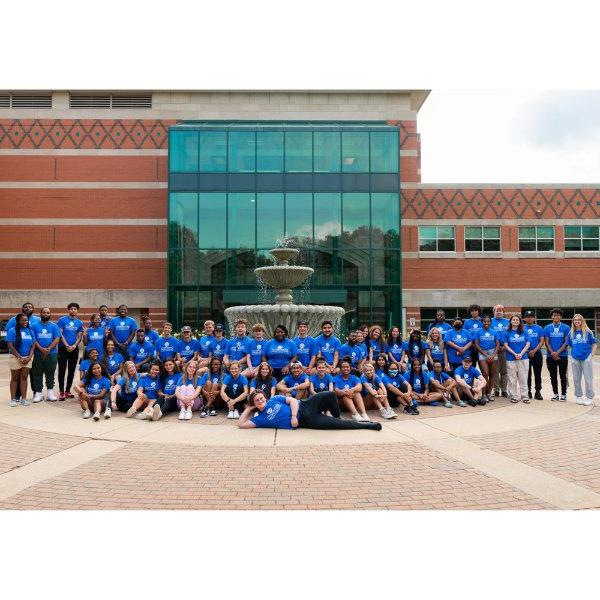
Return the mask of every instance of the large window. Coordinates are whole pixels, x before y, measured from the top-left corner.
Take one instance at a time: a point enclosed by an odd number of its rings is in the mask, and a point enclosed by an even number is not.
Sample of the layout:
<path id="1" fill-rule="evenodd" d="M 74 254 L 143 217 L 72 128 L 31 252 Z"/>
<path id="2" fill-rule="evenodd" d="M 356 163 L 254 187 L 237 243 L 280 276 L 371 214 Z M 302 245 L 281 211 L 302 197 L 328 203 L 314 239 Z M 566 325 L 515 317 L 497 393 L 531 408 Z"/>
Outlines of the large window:
<path id="1" fill-rule="evenodd" d="M 500 227 L 492 226 L 483 226 L 481 227 L 465 226 L 465 251 L 492 252 L 500 251 Z"/>
<path id="2" fill-rule="evenodd" d="M 455 230 L 454 226 L 419 226 L 419 251 L 425 252 L 455 251 Z"/>
<path id="3" fill-rule="evenodd" d="M 564 226 L 565 250 L 568 251 L 598 251 L 600 248 L 599 226 Z"/>
<path id="4" fill-rule="evenodd" d="M 519 251 L 524 252 L 533 251 L 542 252 L 554 250 L 554 226 L 519 226 Z"/>

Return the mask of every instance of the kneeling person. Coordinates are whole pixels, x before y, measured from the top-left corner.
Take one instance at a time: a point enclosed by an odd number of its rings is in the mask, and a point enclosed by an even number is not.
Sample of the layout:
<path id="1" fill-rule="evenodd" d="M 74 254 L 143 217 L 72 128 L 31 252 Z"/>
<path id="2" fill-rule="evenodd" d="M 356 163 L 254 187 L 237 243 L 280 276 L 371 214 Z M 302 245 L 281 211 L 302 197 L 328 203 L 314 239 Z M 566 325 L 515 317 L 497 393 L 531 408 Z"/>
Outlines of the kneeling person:
<path id="1" fill-rule="evenodd" d="M 303 371 L 303 365 L 299 362 L 295 362 L 290 366 L 291 373 L 283 378 L 276 386 L 276 390 L 286 396 L 292 396 L 299 400 L 306 398 L 308 395 L 308 391 L 310 383 L 309 378 Z"/>
<path id="2" fill-rule="evenodd" d="M 462 365 L 456 369 L 455 376 L 457 383 L 458 393 L 464 398 L 470 406 L 485 405 L 486 403 L 482 396 L 486 385 L 486 381 L 481 372 L 472 366 L 472 360 L 470 356 L 464 356 L 462 360 Z"/>

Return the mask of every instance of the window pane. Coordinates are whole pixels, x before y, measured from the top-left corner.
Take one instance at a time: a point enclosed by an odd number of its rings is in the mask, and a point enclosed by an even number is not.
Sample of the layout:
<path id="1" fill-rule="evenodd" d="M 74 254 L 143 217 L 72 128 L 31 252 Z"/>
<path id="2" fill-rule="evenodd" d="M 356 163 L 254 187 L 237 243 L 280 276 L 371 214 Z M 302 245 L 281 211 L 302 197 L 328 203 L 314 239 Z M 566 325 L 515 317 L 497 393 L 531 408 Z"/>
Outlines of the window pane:
<path id="1" fill-rule="evenodd" d="M 438 251 L 454 251 L 455 249 L 455 244 L 454 239 L 439 239 L 438 242 Z"/>
<path id="2" fill-rule="evenodd" d="M 225 172 L 227 163 L 227 136 L 226 132 L 214 131 L 200 131 L 200 172 Z"/>
<path id="3" fill-rule="evenodd" d="M 341 147 L 340 132 L 328 132 L 314 131 L 314 172 L 340 172 L 341 168 Z"/>
<path id="4" fill-rule="evenodd" d="M 554 240 L 538 239 L 537 247 L 538 251 L 552 251 L 554 248 Z"/>
<path id="5" fill-rule="evenodd" d="M 226 226 L 227 222 L 226 205 L 226 193 L 199 193 L 199 246 L 203 248 L 226 248 Z"/>
<path id="6" fill-rule="evenodd" d="M 255 172 L 255 132 L 237 132 L 233 131 L 229 133 L 229 153 L 228 172 Z"/>
<path id="7" fill-rule="evenodd" d="M 484 227 L 482 228 L 483 232 L 483 238 L 486 239 L 499 239 L 500 237 L 500 227 Z"/>
<path id="8" fill-rule="evenodd" d="M 480 239 L 482 236 L 482 228 L 480 227 L 465 227 L 465 239 Z"/>
<path id="9" fill-rule="evenodd" d="M 555 237 L 554 236 L 554 231 L 553 227 L 550 226 L 548 227 L 541 226 L 536 228 L 537 230 L 537 235 L 538 239 L 541 238 L 547 239 Z"/>
<path id="10" fill-rule="evenodd" d="M 581 237 L 581 227 L 577 226 L 565 226 L 564 229 L 564 234 L 565 238 L 577 238 Z"/>
<path id="11" fill-rule="evenodd" d="M 370 275 L 369 271 L 370 265 L 370 258 L 368 250 L 354 250 L 350 252 L 344 251 L 343 270 L 343 285 L 368 285 Z"/>
<path id="12" fill-rule="evenodd" d="M 225 283 L 226 277 L 226 250 L 200 250 L 198 258 L 199 271 L 198 278 L 199 283 L 203 285 L 220 284 Z"/>
<path id="13" fill-rule="evenodd" d="M 341 234 L 341 194 L 337 193 L 314 193 L 314 241 L 315 245 L 330 247 L 338 244 Z"/>
<path id="14" fill-rule="evenodd" d="M 254 250 L 250 251 L 236 251 L 230 252 L 227 260 L 228 276 L 229 283 L 241 285 L 246 284 L 254 285 L 256 281 L 256 277 L 254 273 L 256 266 L 256 256 Z"/>
<path id="15" fill-rule="evenodd" d="M 519 242 L 519 251 L 535 251 L 536 249 L 536 244 L 535 240 L 525 240 L 521 239 Z"/>
<path id="16" fill-rule="evenodd" d="M 287 131 L 285 134 L 285 168 L 286 172 L 312 172 L 312 132 L 303 132 Z"/>
<path id="17" fill-rule="evenodd" d="M 482 251 L 482 243 L 481 239 L 465 239 L 465 250 L 468 251 Z"/>
<path id="18" fill-rule="evenodd" d="M 399 285 L 400 281 L 400 251 L 382 251 L 376 250 L 371 252 L 371 285 Z"/>
<path id="19" fill-rule="evenodd" d="M 572 239 L 565 239 L 565 250 L 568 251 L 580 251 L 582 243 L 580 239 L 570 238 Z"/>
<path id="20" fill-rule="evenodd" d="M 371 132 L 370 137 L 371 163 L 371 172 L 398 172 L 399 168 L 398 163 L 398 132 L 390 131 L 392 132 Z"/>
<path id="21" fill-rule="evenodd" d="M 198 132 L 194 131 L 172 131 L 170 135 L 169 150 L 169 165 L 170 171 L 177 172 L 196 172 L 198 169 Z"/>
<path id="22" fill-rule="evenodd" d="M 369 248 L 369 193 L 349 193 L 342 196 L 343 215 L 342 219 L 343 227 L 343 245 L 362 248 Z"/>
<path id="23" fill-rule="evenodd" d="M 333 285 L 341 283 L 342 269 L 342 260 L 337 250 L 317 250 L 315 253 L 315 271 L 312 277 L 312 284 L 317 285 Z"/>
<path id="24" fill-rule="evenodd" d="M 583 250 L 589 251 L 598 250 L 599 248 L 599 240 L 597 239 L 584 239 L 582 243 L 583 243 Z"/>
<path id="25" fill-rule="evenodd" d="M 281 193 L 259 193 L 257 196 L 257 248 L 274 248 L 278 240 L 284 238 L 284 195 Z"/>
<path id="26" fill-rule="evenodd" d="M 342 170 L 345 172 L 369 172 L 369 136 L 368 132 L 342 132 Z"/>
<path id="27" fill-rule="evenodd" d="M 397 248 L 400 246 L 399 223 L 400 218 L 399 213 L 399 195 L 392 193 L 373 193 L 371 196 L 371 243 L 373 248 L 393 247 Z"/>
<path id="28" fill-rule="evenodd" d="M 198 194 L 194 193 L 171 193 L 169 205 L 169 225 L 170 229 L 169 234 L 170 247 L 198 247 Z"/>
<path id="29" fill-rule="evenodd" d="M 257 153 L 256 166 L 258 172 L 283 172 L 283 161 L 284 154 L 283 149 L 283 132 L 258 131 L 256 134 L 257 138 Z"/>
<path id="30" fill-rule="evenodd" d="M 431 239 L 435 240 L 436 238 L 436 227 L 426 226 L 419 226 L 419 238 L 424 239 Z"/>
<path id="31" fill-rule="evenodd" d="M 436 239 L 430 240 L 424 239 L 420 239 L 419 244 L 419 250 L 422 251 L 436 251 L 437 249 Z"/>
<path id="32" fill-rule="evenodd" d="M 312 193 L 288 193 L 285 198 L 286 202 L 285 217 L 285 233 L 286 237 L 294 239 L 298 245 L 305 245 L 312 246 L 313 237 L 312 210 Z"/>
<path id="33" fill-rule="evenodd" d="M 228 197 L 228 248 L 255 248 L 255 211 L 256 203 L 254 193 L 230 193 Z"/>
<path id="34" fill-rule="evenodd" d="M 535 227 L 519 227 L 519 238 L 522 239 L 535 239 Z"/>
<path id="35" fill-rule="evenodd" d="M 483 250 L 486 251 L 500 251 L 500 240 L 498 239 L 484 239 L 483 242 Z"/>
<path id="36" fill-rule="evenodd" d="M 438 227 L 437 228 L 437 234 L 439 239 L 454 239 L 454 227 L 452 226 L 440 226 Z"/>
<path id="37" fill-rule="evenodd" d="M 597 226 L 583 226 L 582 229 L 582 236 L 585 238 L 596 238 L 596 240 L 599 236 L 599 227 Z"/>

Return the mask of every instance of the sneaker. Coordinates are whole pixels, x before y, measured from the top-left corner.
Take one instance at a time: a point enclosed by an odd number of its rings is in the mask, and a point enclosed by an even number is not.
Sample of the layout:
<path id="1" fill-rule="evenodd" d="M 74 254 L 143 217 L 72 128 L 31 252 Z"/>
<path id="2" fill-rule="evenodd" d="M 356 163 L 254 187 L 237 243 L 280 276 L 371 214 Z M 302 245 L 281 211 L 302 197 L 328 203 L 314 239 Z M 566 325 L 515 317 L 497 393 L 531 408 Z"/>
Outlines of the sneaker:
<path id="1" fill-rule="evenodd" d="M 10 400 L 9 406 L 12 407 L 17 407 L 19 405 L 19 401 L 18 400 L 13 398 L 13 399 Z"/>
<path id="2" fill-rule="evenodd" d="M 186 410 L 185 419 L 186 420 L 191 420 L 192 418 L 192 411 L 191 407 Z"/>
<path id="3" fill-rule="evenodd" d="M 452 408 L 453 406 L 449 399 L 447 398 L 445 398 L 444 401 L 444 407 L 447 408 Z"/>
<path id="4" fill-rule="evenodd" d="M 215 408 L 211 407 L 209 413 L 210 416 L 216 416 L 217 414 L 217 412 Z"/>
<path id="5" fill-rule="evenodd" d="M 419 415 L 420 413 L 416 404 L 412 404 L 410 408 L 411 408 L 411 413 L 414 415 Z"/>
<path id="6" fill-rule="evenodd" d="M 178 419 L 181 420 L 185 420 L 186 412 L 186 411 L 185 407 L 182 407 L 180 411 Z"/>
<path id="7" fill-rule="evenodd" d="M 233 419 L 234 417 L 234 411 L 230 410 L 228 413 L 228 414 L 227 418 L 229 419 Z"/>
<path id="8" fill-rule="evenodd" d="M 161 407 L 155 404 L 153 407 L 151 420 L 154 421 L 158 421 L 163 415 L 161 408 Z"/>
<path id="9" fill-rule="evenodd" d="M 237 409 L 236 408 L 233 412 L 233 419 L 239 419 L 240 417 L 239 413 Z"/>
<path id="10" fill-rule="evenodd" d="M 47 395 L 46 400 L 52 402 L 57 401 L 57 398 L 54 392 L 54 389 L 48 389 L 47 391 Z"/>
<path id="11" fill-rule="evenodd" d="M 461 398 L 458 402 L 458 406 L 463 408 L 467 406 L 467 405 Z"/>
<path id="12" fill-rule="evenodd" d="M 126 413 L 126 417 L 129 418 L 130 418 L 135 415 L 137 411 L 135 408 L 131 407 Z"/>
<path id="13" fill-rule="evenodd" d="M 69 391 L 67 392 L 65 392 L 65 399 L 69 399 L 74 398 L 74 395 Z"/>
<path id="14" fill-rule="evenodd" d="M 146 420 L 148 415 L 147 414 L 145 411 L 143 411 L 135 415 L 135 418 L 139 420 Z M 127 416 L 130 416 L 128 410 Z"/>
<path id="15" fill-rule="evenodd" d="M 392 408 L 390 407 L 391 408 L 387 409 L 386 414 L 384 417 L 384 418 L 389 419 L 396 419 L 398 416 Z"/>
<path id="16" fill-rule="evenodd" d="M 576 397 L 575 402 L 576 400 L 576 404 L 581 405 L 583 405 L 583 398 L 581 397 Z"/>
<path id="17" fill-rule="evenodd" d="M 583 401 L 582 404 L 586 406 L 590 406 L 594 405 L 594 400 L 586 397 Z"/>
<path id="18" fill-rule="evenodd" d="M 362 417 L 359 413 L 356 413 L 352 415 L 352 419 L 358 422 L 363 422 L 363 418 Z"/>
<path id="19" fill-rule="evenodd" d="M 412 414 L 412 411 L 409 409 L 412 407 L 408 406 L 404 406 L 403 411 L 404 413 L 408 414 Z"/>
<path id="20" fill-rule="evenodd" d="M 528 393 L 528 398 L 530 399 L 534 398 L 533 397 L 531 390 L 529 390 Z"/>
<path id="21" fill-rule="evenodd" d="M 85 410 L 82 416 L 85 419 L 89 419 L 92 415 L 91 411 L 88 409 L 86 410 Z"/>
<path id="22" fill-rule="evenodd" d="M 35 392 L 32 402 L 34 403 L 38 403 L 42 401 L 43 401 L 43 397 L 41 393 L 39 392 Z"/>
<path id="23" fill-rule="evenodd" d="M 493 396 L 498 397 L 500 397 L 502 395 L 499 389 L 494 389 L 493 392 Z"/>
<path id="24" fill-rule="evenodd" d="M 384 407 L 381 407 L 379 410 L 382 417 L 385 418 L 389 418 L 387 417 L 388 411 L 389 410 Z"/>
<path id="25" fill-rule="evenodd" d="M 543 398 L 540 392 L 536 392 L 534 395 L 534 398 L 537 400 L 543 400 Z"/>
<path id="26" fill-rule="evenodd" d="M 560 397 L 560 401 L 562 402 L 566 402 L 567 401 L 566 394 L 562 394 Z"/>
<path id="27" fill-rule="evenodd" d="M 112 411 L 110 407 L 107 407 L 104 412 L 104 418 L 106 419 L 110 419 L 112 415 Z"/>
<path id="28" fill-rule="evenodd" d="M 65 399 L 65 394 L 64 392 L 60 392 L 59 396 L 59 400 L 62 401 L 66 400 Z"/>
<path id="29" fill-rule="evenodd" d="M 559 396 L 558 394 L 554 394 L 551 398 L 551 401 L 557 401 L 559 400 Z"/>
<path id="30" fill-rule="evenodd" d="M 93 417 L 94 421 L 98 421 L 100 418 L 100 414 L 99 412 L 95 412 L 93 415 Z"/>
<path id="31" fill-rule="evenodd" d="M 208 416 L 208 413 L 206 408 L 204 408 L 201 410 L 200 417 L 203 418 L 204 418 Z"/>
<path id="32" fill-rule="evenodd" d="M 19 401 L 22 406 L 29 406 L 30 404 L 30 402 L 25 398 L 21 398 Z"/>
<path id="33" fill-rule="evenodd" d="M 485 406 L 487 402 L 485 396 L 481 396 L 483 397 L 479 399 L 477 403 L 481 406 Z"/>
<path id="34" fill-rule="evenodd" d="M 371 420 L 367 413 L 363 413 L 361 416 L 363 421 L 368 422 L 366 421 L 371 421 Z"/>
<path id="35" fill-rule="evenodd" d="M 502 396 L 506 398 L 510 397 L 509 396 L 508 392 L 506 391 L 508 390 L 502 390 Z"/>

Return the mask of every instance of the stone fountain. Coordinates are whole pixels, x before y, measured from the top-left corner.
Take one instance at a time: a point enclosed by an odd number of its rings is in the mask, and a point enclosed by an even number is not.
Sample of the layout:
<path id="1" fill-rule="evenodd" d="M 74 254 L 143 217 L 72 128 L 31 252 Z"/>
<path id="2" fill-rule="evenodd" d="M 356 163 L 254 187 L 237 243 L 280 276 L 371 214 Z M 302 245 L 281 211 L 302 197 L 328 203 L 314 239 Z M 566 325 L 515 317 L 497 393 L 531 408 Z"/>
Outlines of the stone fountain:
<path id="1" fill-rule="evenodd" d="M 274 288 L 276 292 L 275 305 L 265 304 L 236 306 L 225 309 L 225 315 L 228 321 L 230 332 L 234 332 L 236 319 L 245 318 L 249 321 L 251 326 L 255 323 L 262 323 L 266 328 L 266 335 L 270 338 L 275 327 L 279 324 L 286 326 L 292 338 L 295 334 L 297 322 L 303 320 L 308 322 L 309 334 L 313 336 L 320 334 L 322 321 L 329 320 L 333 323 L 334 331 L 339 332 L 341 319 L 345 313 L 343 308 L 334 306 L 294 304 L 292 290 L 306 282 L 314 271 L 311 267 L 296 265 L 289 265 L 290 261 L 298 256 L 299 250 L 295 248 L 282 246 L 270 251 L 275 260 L 276 264 L 272 266 L 266 266 L 255 269 L 255 273 L 259 284 Z"/>

